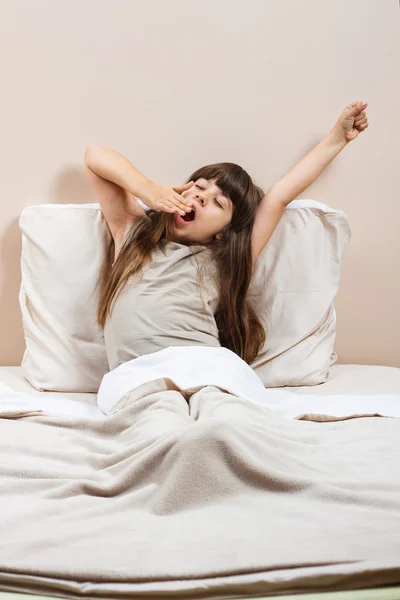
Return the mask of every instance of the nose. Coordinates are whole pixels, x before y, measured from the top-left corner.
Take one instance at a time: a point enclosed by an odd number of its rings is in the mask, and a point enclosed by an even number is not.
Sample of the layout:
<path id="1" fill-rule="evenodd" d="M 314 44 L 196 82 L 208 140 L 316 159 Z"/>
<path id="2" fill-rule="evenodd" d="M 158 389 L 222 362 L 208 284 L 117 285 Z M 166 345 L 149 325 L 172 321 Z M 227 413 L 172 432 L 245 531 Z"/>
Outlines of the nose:
<path id="1" fill-rule="evenodd" d="M 195 199 L 198 200 L 201 206 L 205 206 L 207 203 L 206 197 L 202 195 L 196 194 Z"/>

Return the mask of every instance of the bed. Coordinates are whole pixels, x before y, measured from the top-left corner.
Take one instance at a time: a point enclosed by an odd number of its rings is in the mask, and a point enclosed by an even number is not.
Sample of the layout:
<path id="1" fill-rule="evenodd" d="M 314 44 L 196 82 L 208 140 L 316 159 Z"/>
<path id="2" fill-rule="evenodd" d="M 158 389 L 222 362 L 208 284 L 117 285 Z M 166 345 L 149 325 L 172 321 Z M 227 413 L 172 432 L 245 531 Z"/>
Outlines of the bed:
<path id="1" fill-rule="evenodd" d="M 371 394 L 376 393 L 383 394 L 400 393 L 400 369 L 386 366 L 352 365 L 336 365 L 332 365 L 330 378 L 326 383 L 315 386 L 306 386 L 289 388 L 299 394 L 310 394 L 314 395 L 347 393 L 356 394 Z M 0 366 L 0 381 L 18 391 L 40 396 L 48 394 L 56 395 L 56 392 L 40 392 L 34 389 L 24 377 L 22 368 L 18 366 Z M 69 393 L 63 392 L 62 397 L 89 403 L 95 406 L 96 402 L 96 394 L 84 393 Z"/>
<path id="2" fill-rule="evenodd" d="M 32 598 L 61 597 L 120 598 L 124 597 L 159 598 L 168 595 L 173 597 L 190 598 L 210 597 L 217 598 L 235 597 L 240 598 L 279 596 L 281 598 L 343 600 L 350 598 L 373 598 L 377 600 L 400 599 L 400 548 L 397 536 L 400 531 L 400 458 L 398 441 L 400 437 L 400 419 L 370 416 L 336 421 L 314 423 L 307 420 L 296 420 L 297 431 L 306 432 L 310 452 L 315 439 L 325 430 L 328 445 L 330 435 L 347 432 L 343 438 L 347 444 L 353 430 L 354 438 L 360 440 L 360 431 L 369 437 L 373 422 L 380 432 L 374 441 L 366 440 L 369 449 L 375 442 L 377 453 L 382 452 L 382 456 L 390 456 L 391 460 L 374 467 L 387 465 L 385 497 L 381 499 L 377 489 L 361 490 L 347 490 L 348 500 L 343 495 L 332 503 L 333 522 L 315 510 L 316 518 L 321 520 L 320 526 L 326 530 L 327 542 L 325 550 L 317 529 L 308 539 L 302 537 L 305 564 L 299 564 L 294 535 L 293 555 L 286 566 L 280 560 L 267 571 L 259 570 L 253 563 L 244 568 L 241 549 L 247 543 L 244 539 L 230 559 L 237 558 L 237 569 L 225 574 L 220 572 L 199 573 L 198 578 L 188 569 L 185 579 L 185 568 L 169 577 L 134 578 L 127 565 L 127 560 L 115 559 L 116 553 L 108 555 L 105 540 L 109 540 L 109 548 L 116 550 L 115 542 L 106 527 L 89 570 L 68 575 L 68 569 L 62 572 L 57 565 L 57 556 L 61 547 L 51 530 L 51 523 L 55 523 L 56 514 L 50 515 L 39 544 L 35 545 L 35 536 L 40 536 L 40 527 L 34 522 L 32 508 L 25 504 L 24 512 L 14 513 L 28 518 L 23 528 L 22 523 L 14 523 L 14 528 L 7 527 L 8 536 L 7 544 L 10 554 L 0 550 L 0 599 L 19 597 L 14 593 L 35 594 Z M 330 380 L 321 385 L 301 388 L 290 388 L 290 392 L 315 396 L 332 396 L 332 403 L 340 394 L 353 394 L 368 396 L 375 394 L 400 394 L 400 369 L 380 366 L 348 365 L 333 365 Z M 74 424 L 78 423 L 80 438 L 71 439 L 71 448 L 79 447 L 79 440 L 88 439 L 84 452 L 93 447 L 97 453 L 92 460 L 101 455 L 102 449 L 96 443 L 95 437 L 89 439 L 90 427 L 83 427 L 78 418 L 70 417 L 67 423 L 34 415 L 20 419 L 8 419 L 7 424 L 11 427 L 16 424 L 31 423 L 36 430 L 36 442 L 40 447 L 42 437 L 52 430 L 53 440 L 68 445 L 67 436 L 75 435 Z M 49 397 L 76 401 L 96 407 L 96 394 L 38 392 L 24 379 L 21 367 L 0 367 L 0 382 L 16 391 L 40 398 Z M 79 544 L 74 546 L 76 552 L 87 550 L 97 513 L 97 532 L 102 528 L 102 507 L 88 504 L 79 508 L 84 515 L 85 509 L 91 525 L 86 532 L 81 531 Z M 35 470 L 33 464 L 21 477 L 32 478 L 30 484 L 26 480 L 26 495 L 34 483 L 37 495 L 54 504 L 56 498 L 40 479 L 41 473 Z M 65 494 L 58 494 L 57 499 L 61 504 L 64 497 L 77 502 L 82 493 L 88 500 L 97 494 L 90 487 L 90 478 L 83 481 L 79 491 L 70 492 L 74 483 L 66 478 L 64 488 Z M 343 516 L 342 510 L 349 510 L 349 524 L 354 522 L 354 535 L 366 537 L 358 542 L 350 536 L 344 547 L 340 538 L 341 521 L 335 521 L 335 509 Z M 291 489 L 272 490 L 271 501 L 276 499 L 283 504 L 289 496 L 299 499 L 308 492 L 305 486 L 302 493 L 297 484 Z M 130 495 L 109 490 L 103 479 L 101 499 L 105 503 L 114 497 L 121 507 Z M 176 508 L 167 510 L 165 497 L 162 506 L 152 502 L 152 513 L 160 522 L 174 516 Z M 119 456 L 129 439 L 119 421 L 114 440 L 121 438 L 121 445 L 108 448 L 113 456 Z M 353 559 L 363 546 L 370 544 L 372 531 L 376 537 L 376 547 L 359 563 Z M 348 559 L 340 562 L 323 558 L 336 545 L 336 551 L 343 552 L 343 548 L 348 548 Z M 13 551 L 21 552 L 21 544 L 12 544 L 14 532 L 16 537 L 26 535 L 29 542 L 24 555 L 18 554 L 18 560 L 13 560 Z M 172 555 L 171 538 L 158 538 L 154 553 L 170 550 Z M 202 446 L 202 438 L 198 436 L 187 448 L 195 457 Z M 363 518 L 357 523 L 357 513 L 350 510 L 353 500 L 357 505 L 357 511 L 366 510 L 365 532 L 362 525 Z M 160 448 L 156 448 L 158 441 L 154 438 L 151 446 L 159 457 L 169 456 Z M 196 516 L 193 505 L 186 498 L 185 515 Z M 319 439 L 319 449 L 328 455 L 333 449 Z M 72 465 L 79 463 L 84 455 L 78 454 L 70 459 Z M 14 428 L 15 434 L 20 436 L 22 447 L 25 430 Z M 43 547 L 45 538 L 53 551 L 45 555 Z M 273 537 L 278 530 L 275 523 L 270 525 L 276 528 L 271 535 L 274 543 L 279 547 L 279 540 Z M 96 565 L 107 565 L 108 570 L 101 573 L 96 570 Z M 65 516 L 63 539 L 68 539 L 65 533 L 69 526 Z M 187 562 L 190 563 L 190 555 L 196 550 L 187 548 Z M 312 529 L 311 516 L 303 532 Z M 18 483 L 15 491 L 20 499 L 22 489 Z M 47 573 L 41 572 L 40 564 L 47 564 Z M 169 478 L 174 478 L 174 471 L 166 469 Z M 321 560 L 315 560 L 315 552 L 321 552 Z M 376 527 L 384 526 L 378 531 L 371 523 L 376 518 Z M 129 405 L 122 403 L 122 411 L 129 409 Z M 310 495 L 310 511 L 315 498 Z M 51 560 L 54 556 L 53 571 L 49 567 Z M 180 536 L 182 532 L 173 533 L 170 529 L 170 535 Z M 328 499 L 330 492 L 327 487 L 324 493 Z M 155 488 L 150 497 L 155 498 L 157 493 Z M 321 543 L 321 548 L 316 550 L 315 543 Z M 215 438 L 220 446 L 223 438 Z M 146 399 L 143 394 L 139 399 L 139 403 Z M 360 455 L 358 468 L 364 459 Z M 124 551 L 129 550 L 124 540 Z M 283 444 L 286 433 L 282 430 Z M 393 531 L 387 530 L 390 522 Z M 143 483 L 142 494 L 147 489 Z M 283 520 L 285 512 L 278 515 Z M 215 534 L 215 522 L 211 531 Z M 355 445 L 354 452 L 361 448 Z M 229 504 L 229 493 L 225 501 Z M 127 520 L 126 527 L 132 526 Z M 205 507 L 208 499 L 203 499 Z M 138 529 L 137 535 L 144 533 Z M 218 447 L 215 452 L 223 451 Z"/>

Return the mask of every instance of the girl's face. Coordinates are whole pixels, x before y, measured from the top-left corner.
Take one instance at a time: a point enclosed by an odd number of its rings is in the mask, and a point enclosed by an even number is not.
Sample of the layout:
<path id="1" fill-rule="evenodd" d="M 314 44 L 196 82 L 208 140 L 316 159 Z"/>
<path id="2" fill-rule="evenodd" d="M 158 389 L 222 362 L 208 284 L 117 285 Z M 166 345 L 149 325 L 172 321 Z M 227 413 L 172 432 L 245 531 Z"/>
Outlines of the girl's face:
<path id="1" fill-rule="evenodd" d="M 191 188 L 181 194 L 185 198 L 192 204 L 192 211 L 183 218 L 179 215 L 175 215 L 174 224 L 174 236 L 179 242 L 186 243 L 208 243 L 215 239 L 221 237 L 220 233 L 231 221 L 233 213 L 233 205 L 230 199 L 223 195 L 219 187 L 215 185 L 215 180 L 209 180 L 201 178 L 194 182 Z"/>

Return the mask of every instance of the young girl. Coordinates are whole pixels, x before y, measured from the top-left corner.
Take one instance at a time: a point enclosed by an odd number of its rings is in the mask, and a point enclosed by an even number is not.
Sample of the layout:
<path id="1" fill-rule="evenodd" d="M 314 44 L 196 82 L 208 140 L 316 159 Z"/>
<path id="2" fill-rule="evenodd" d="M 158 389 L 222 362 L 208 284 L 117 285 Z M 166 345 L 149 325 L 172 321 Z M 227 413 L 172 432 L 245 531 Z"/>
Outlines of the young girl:
<path id="1" fill-rule="evenodd" d="M 358 101 L 347 106 L 328 135 L 265 194 L 252 180 L 246 171 L 234 163 L 216 163 L 195 170 L 184 185 L 159 185 L 146 178 L 129 161 L 116 151 L 94 144 L 88 146 L 85 153 L 85 167 L 89 181 L 96 191 L 101 208 L 112 236 L 108 254 L 101 273 L 98 324 L 104 331 L 105 343 L 111 370 L 133 358 L 169 347 L 190 345 L 225 346 L 236 353 L 250 365 L 266 341 L 264 329 L 248 298 L 253 264 L 267 243 L 289 203 L 313 183 L 323 170 L 344 147 L 368 127 L 366 112 L 367 103 Z M 135 198 L 139 199 L 149 208 L 145 211 Z"/>

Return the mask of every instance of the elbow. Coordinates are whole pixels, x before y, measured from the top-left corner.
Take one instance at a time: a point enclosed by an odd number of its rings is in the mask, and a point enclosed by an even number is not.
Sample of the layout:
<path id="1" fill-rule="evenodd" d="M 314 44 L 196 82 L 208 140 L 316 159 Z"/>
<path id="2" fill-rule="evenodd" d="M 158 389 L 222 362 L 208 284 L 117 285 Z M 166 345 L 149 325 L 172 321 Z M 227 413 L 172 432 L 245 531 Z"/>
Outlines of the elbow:
<path id="1" fill-rule="evenodd" d="M 91 143 L 86 146 L 84 156 L 84 162 L 89 168 L 94 165 L 96 161 L 103 146 L 93 143 Z"/>
<path id="2" fill-rule="evenodd" d="M 84 164 L 90 167 L 93 157 L 93 155 L 96 149 L 96 144 L 90 144 L 86 146 L 84 156 Z"/>

